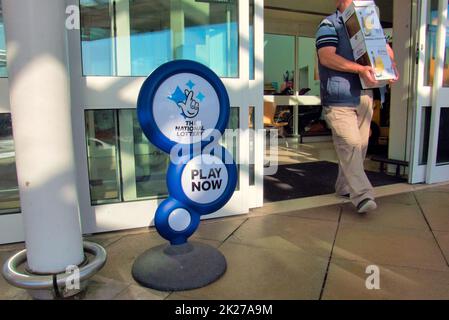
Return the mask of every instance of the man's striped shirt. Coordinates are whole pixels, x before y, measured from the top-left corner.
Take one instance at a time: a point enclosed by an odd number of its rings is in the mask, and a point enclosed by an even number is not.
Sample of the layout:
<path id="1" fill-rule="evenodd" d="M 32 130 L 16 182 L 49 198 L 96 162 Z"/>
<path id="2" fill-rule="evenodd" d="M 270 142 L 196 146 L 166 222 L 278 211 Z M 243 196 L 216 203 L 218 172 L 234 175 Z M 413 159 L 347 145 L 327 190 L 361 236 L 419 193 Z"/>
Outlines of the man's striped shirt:
<path id="1" fill-rule="evenodd" d="M 338 47 L 338 43 L 339 41 L 338 36 L 336 30 L 334 26 L 328 19 L 324 19 L 319 26 L 316 35 L 316 46 L 317 50 L 321 48 L 330 46 L 334 47 Z"/>

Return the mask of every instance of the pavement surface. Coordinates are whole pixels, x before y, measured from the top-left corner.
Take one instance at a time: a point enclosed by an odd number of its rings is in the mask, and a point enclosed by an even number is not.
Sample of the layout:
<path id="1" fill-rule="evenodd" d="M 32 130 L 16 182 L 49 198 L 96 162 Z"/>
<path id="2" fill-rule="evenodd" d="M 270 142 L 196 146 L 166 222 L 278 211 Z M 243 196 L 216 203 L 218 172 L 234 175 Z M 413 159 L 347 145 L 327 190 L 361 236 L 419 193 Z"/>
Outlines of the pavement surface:
<path id="1" fill-rule="evenodd" d="M 148 249 L 166 243 L 153 228 L 103 234 L 91 236 L 85 238 L 103 245 L 108 253 L 108 260 L 104 268 L 92 279 L 86 292 L 76 299 L 143 299 L 156 300 L 171 299 L 180 300 L 203 299 L 272 299 L 276 300 L 319 299 L 449 299 L 449 184 L 377 198 L 379 209 L 366 215 L 359 215 L 348 202 L 301 210 L 292 203 L 284 203 L 284 211 L 267 206 L 247 215 L 204 221 L 192 239 L 218 248 L 225 255 L 228 265 L 227 273 L 216 282 L 202 289 L 178 292 L 164 292 L 143 288 L 134 281 L 131 275 L 131 267 L 136 258 Z M 0 299 L 31 299 L 26 291 L 11 286 L 0 276 Z M 22 248 L 25 244 L 0 245 L 0 263 Z"/>

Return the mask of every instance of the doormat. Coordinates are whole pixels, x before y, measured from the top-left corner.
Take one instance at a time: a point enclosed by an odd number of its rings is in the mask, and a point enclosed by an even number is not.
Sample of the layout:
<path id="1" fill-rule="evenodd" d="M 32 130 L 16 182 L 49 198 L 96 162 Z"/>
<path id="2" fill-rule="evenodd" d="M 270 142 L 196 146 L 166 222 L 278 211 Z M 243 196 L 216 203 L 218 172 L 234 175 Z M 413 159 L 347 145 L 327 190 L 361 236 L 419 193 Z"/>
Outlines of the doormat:
<path id="1" fill-rule="evenodd" d="M 284 165 L 280 165 L 276 174 L 264 177 L 264 201 L 265 203 L 310 197 L 335 193 L 335 184 L 338 174 L 338 164 L 326 161 L 303 163 Z M 368 177 L 374 187 L 382 186 L 400 183 L 407 183 L 406 179 L 378 172 L 366 171 Z"/>

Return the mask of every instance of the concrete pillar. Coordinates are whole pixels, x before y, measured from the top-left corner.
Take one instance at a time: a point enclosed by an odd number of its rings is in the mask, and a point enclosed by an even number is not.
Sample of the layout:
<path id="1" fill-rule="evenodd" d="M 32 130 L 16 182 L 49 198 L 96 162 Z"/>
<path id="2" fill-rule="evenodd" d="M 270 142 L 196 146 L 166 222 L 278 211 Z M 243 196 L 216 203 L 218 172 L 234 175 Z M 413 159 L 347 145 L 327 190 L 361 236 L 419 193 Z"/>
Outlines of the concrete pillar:
<path id="1" fill-rule="evenodd" d="M 395 0 L 393 4 L 394 19 L 393 20 L 393 49 L 395 53 L 395 58 L 400 75 L 400 80 L 396 83 L 392 85 L 390 107 L 389 155 L 390 158 L 400 160 L 410 160 L 410 155 L 409 151 L 410 143 L 408 139 L 410 132 L 408 132 L 413 125 L 410 121 L 409 113 L 414 110 L 411 104 L 411 96 L 413 84 L 411 74 L 411 64 L 415 63 L 413 59 L 414 55 L 414 47 L 411 26 L 411 17 L 412 3 L 408 0 Z M 390 169 L 395 170 L 393 167 Z"/>
<path id="2" fill-rule="evenodd" d="M 16 154 L 16 162 L 29 268 L 35 273 L 57 273 L 65 271 L 67 265 L 78 265 L 84 260 L 77 193 L 71 120 L 71 114 L 65 21 L 65 1 L 57 0 L 2 0 L 6 32 L 7 50 L 7 61 L 9 70 L 10 96 Z"/>

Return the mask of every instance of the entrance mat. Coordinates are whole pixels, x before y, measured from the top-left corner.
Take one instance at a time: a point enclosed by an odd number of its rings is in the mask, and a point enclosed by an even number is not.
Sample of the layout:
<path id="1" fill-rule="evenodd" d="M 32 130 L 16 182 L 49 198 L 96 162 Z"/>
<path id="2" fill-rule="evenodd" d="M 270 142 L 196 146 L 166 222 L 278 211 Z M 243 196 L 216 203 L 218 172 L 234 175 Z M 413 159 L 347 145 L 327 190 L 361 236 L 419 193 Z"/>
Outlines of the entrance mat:
<path id="1" fill-rule="evenodd" d="M 332 162 L 320 161 L 318 162 L 303 163 L 284 165 L 280 165 L 276 174 L 264 177 L 264 202 L 274 202 L 302 198 L 336 193 L 334 188 L 338 173 L 338 164 Z M 374 187 L 407 182 L 407 180 L 399 177 L 393 176 L 378 172 L 366 171 L 368 177 Z"/>

